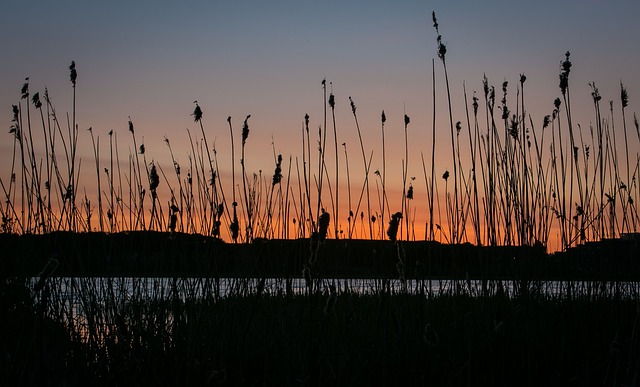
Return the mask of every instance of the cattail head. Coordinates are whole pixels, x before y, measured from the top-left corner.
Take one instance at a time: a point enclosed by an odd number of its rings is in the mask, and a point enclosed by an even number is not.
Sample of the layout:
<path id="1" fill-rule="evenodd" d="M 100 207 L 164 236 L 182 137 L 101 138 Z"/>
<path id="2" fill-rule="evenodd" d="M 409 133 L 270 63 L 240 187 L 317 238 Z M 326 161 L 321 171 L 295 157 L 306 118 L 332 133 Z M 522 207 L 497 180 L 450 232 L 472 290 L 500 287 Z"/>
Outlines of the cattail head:
<path id="1" fill-rule="evenodd" d="M 197 102 L 198 101 L 194 101 L 195 105 L 196 104 L 193 114 L 192 114 L 194 118 L 194 122 L 200 122 L 202 118 L 203 114 L 203 113 L 200 107 Z"/>
<path id="2" fill-rule="evenodd" d="M 526 79 L 526 75 L 523 73 L 521 74 L 520 75 L 520 81 L 521 85 L 525 83 Z"/>
<path id="3" fill-rule="evenodd" d="M 76 85 L 77 74 L 75 61 L 72 61 L 69 67 L 70 73 L 70 80 L 74 88 Z"/>
<path id="4" fill-rule="evenodd" d="M 627 107 L 628 105 L 628 94 L 626 89 L 621 82 L 620 84 L 621 92 L 621 99 L 622 107 L 623 109 Z"/>
<path id="5" fill-rule="evenodd" d="M 404 117 L 404 122 L 405 128 L 407 127 L 410 122 L 410 118 L 409 116 L 405 114 Z"/>
<path id="6" fill-rule="evenodd" d="M 129 116 L 128 125 L 128 130 L 132 133 L 134 133 L 134 126 L 130 117 Z"/>
<path id="7" fill-rule="evenodd" d="M 329 99 L 328 102 L 331 108 L 334 109 L 335 105 L 335 98 L 333 93 L 330 93 Z"/>
<path id="8" fill-rule="evenodd" d="M 384 124 L 386 121 L 386 116 L 384 110 L 382 110 L 381 117 L 381 122 Z"/>
<path id="9" fill-rule="evenodd" d="M 412 200 L 414 196 L 414 190 L 412 184 L 410 184 L 406 195 L 407 199 Z"/>
<path id="10" fill-rule="evenodd" d="M 448 180 L 449 176 L 450 176 L 449 171 L 445 171 L 442 176 L 442 178 L 446 181 Z"/>
<path id="11" fill-rule="evenodd" d="M 146 149 L 144 144 L 141 144 L 139 147 L 139 154 L 142 155 L 144 154 Z"/>
<path id="12" fill-rule="evenodd" d="M 245 118 L 242 130 L 242 145 L 244 146 L 248 137 L 249 133 L 248 119 L 252 116 L 251 115 L 247 115 L 247 117 Z"/>
<path id="13" fill-rule="evenodd" d="M 556 98 L 554 101 L 554 106 L 556 110 L 560 110 L 559 109 L 561 105 L 561 101 L 560 98 Z"/>
<path id="14" fill-rule="evenodd" d="M 459 121 L 457 121 L 455 126 L 456 128 L 457 135 L 459 136 L 459 135 L 461 131 L 461 122 Z"/>

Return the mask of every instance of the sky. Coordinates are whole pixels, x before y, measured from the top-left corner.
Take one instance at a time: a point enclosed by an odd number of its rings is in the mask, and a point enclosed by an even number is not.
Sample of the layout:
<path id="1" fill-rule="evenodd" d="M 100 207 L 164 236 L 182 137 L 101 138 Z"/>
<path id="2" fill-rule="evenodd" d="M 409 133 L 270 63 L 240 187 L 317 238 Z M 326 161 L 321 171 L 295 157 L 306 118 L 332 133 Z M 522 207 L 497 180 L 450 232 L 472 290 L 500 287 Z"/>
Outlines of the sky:
<path id="1" fill-rule="evenodd" d="M 558 75 L 565 52 L 570 51 L 573 64 L 571 78 L 573 114 L 585 128 L 595 120 L 588 82 L 596 83 L 604 100 L 618 100 L 621 80 L 630 92 L 629 111 L 638 111 L 640 51 L 638 47 L 640 3 L 630 0 L 593 0 L 508 2 L 490 1 L 229 1 L 221 2 L 113 1 L 103 2 L 34 0 L 6 3 L 0 16 L 0 33 L 3 56 L 0 74 L 0 121 L 6 128 L 4 140 L 0 139 L 0 178 L 7 180 L 12 149 L 11 106 L 20 102 L 20 89 L 28 76 L 31 94 L 47 88 L 59 114 L 72 111 L 72 93 L 68 67 L 73 60 L 77 67 L 77 121 L 80 131 L 80 157 L 88 163 L 94 159 L 87 130 L 89 126 L 106 147 L 108 131 L 117 132 L 121 148 L 131 147 L 126 126 L 130 116 L 151 160 L 171 165 L 164 137 L 169 138 L 180 163 L 186 163 L 190 153 L 187 128 L 195 135 L 200 129 L 191 116 L 197 100 L 204 114 L 202 122 L 210 142 L 215 143 L 223 172 L 230 170 L 228 116 L 239 133 L 244 118 L 251 114 L 246 169 L 273 172 L 273 152 L 300 158 L 301 126 L 308 113 L 312 130 L 323 124 L 323 79 L 327 80 L 327 92 L 335 93 L 338 140 L 349 148 L 351 167 L 362 181 L 363 170 L 357 134 L 348 96 L 355 102 L 366 152 L 374 151 L 372 170 L 380 168 L 380 112 L 386 111 L 389 186 L 401 187 L 404 146 L 403 115 L 409 115 L 409 176 L 422 176 L 421 151 L 429 160 L 433 111 L 432 59 L 436 62 L 437 172 L 451 169 L 448 114 L 442 63 L 438 60 L 436 38 L 430 14 L 435 10 L 444 44 L 455 120 L 465 121 L 463 83 L 470 99 L 475 90 L 482 96 L 482 79 L 485 74 L 498 91 L 504 80 L 510 81 L 510 99 L 515 97 L 520 74 L 526 74 L 527 111 L 538 125 L 553 108 L 553 100 L 559 96 Z"/>

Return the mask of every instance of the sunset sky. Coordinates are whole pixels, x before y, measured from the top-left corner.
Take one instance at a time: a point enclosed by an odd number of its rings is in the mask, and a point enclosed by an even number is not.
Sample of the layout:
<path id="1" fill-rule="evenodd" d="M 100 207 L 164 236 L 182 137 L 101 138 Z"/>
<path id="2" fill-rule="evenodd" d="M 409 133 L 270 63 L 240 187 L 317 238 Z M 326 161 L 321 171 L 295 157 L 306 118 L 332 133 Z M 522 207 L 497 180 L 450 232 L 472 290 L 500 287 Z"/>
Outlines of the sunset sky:
<path id="1" fill-rule="evenodd" d="M 634 0 L 597 0 L 504 2 L 492 1 L 223 1 L 210 2 L 38 1 L 7 2 L 0 13 L 0 32 L 3 57 L 0 75 L 0 120 L 5 129 L 4 139 L 0 139 L 0 177 L 7 182 L 12 149 L 11 106 L 18 103 L 25 78 L 30 77 L 30 94 L 48 89 L 60 117 L 71 110 L 72 89 L 67 68 L 73 59 L 77 66 L 77 121 L 80 131 L 80 155 L 88 167 L 94 161 L 87 130 L 90 126 L 101 141 L 102 155 L 107 155 L 108 131 L 115 131 L 123 154 L 132 146 L 126 124 L 130 116 L 150 158 L 170 169 L 168 150 L 162 139 L 167 135 L 180 162 L 186 164 L 190 153 L 186 129 L 199 138 L 199 128 L 191 116 L 196 99 L 204 112 L 203 122 L 210 143 L 215 142 L 222 170 L 230 170 L 228 115 L 238 136 L 245 116 L 251 114 L 246 169 L 272 174 L 274 165 L 272 143 L 285 159 L 301 157 L 301 126 L 307 113 L 314 133 L 323 122 L 322 79 L 327 79 L 328 91 L 335 94 L 339 143 L 346 142 L 355 186 L 360 187 L 364 173 L 357 133 L 348 98 L 353 96 L 367 153 L 374 151 L 372 170 L 380 169 L 380 112 L 386 111 L 388 185 L 401 186 L 401 172 L 404 149 L 403 114 L 409 115 L 409 175 L 419 177 L 414 185 L 424 199 L 424 183 L 420 154 L 430 161 L 432 114 L 431 60 L 435 57 L 437 100 L 437 173 L 451 169 L 450 139 L 443 68 L 437 56 L 436 36 L 430 13 L 435 10 L 446 47 L 454 120 L 466 122 L 462 86 L 465 81 L 469 101 L 476 90 L 481 98 L 483 73 L 499 93 L 502 82 L 507 79 L 513 108 L 521 72 L 526 75 L 525 94 L 528 112 L 537 126 L 553 108 L 553 100 L 559 96 L 558 76 L 565 51 L 570 51 L 573 65 L 570 79 L 574 118 L 585 128 L 594 122 L 590 82 L 596 82 L 604 101 L 619 105 L 620 81 L 628 88 L 630 113 L 640 109 L 640 22 L 640 3 Z M 326 155 L 333 159 L 333 147 Z M 638 141 L 632 143 L 636 154 Z"/>

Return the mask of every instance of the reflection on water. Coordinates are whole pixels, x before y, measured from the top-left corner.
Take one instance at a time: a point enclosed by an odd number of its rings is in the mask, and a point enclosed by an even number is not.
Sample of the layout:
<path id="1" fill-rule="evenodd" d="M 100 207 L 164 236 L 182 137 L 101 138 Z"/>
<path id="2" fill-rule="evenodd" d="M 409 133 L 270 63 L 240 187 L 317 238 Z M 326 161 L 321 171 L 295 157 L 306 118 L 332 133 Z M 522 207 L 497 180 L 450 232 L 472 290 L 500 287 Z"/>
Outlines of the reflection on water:
<path id="1" fill-rule="evenodd" d="M 309 287 L 304 278 L 165 278 L 117 277 L 53 277 L 48 279 L 50 292 L 69 302 L 76 303 L 85 297 L 98 298 L 94 301 L 101 302 L 100 296 L 109 298 L 113 301 L 124 301 L 137 300 L 158 301 L 176 298 L 183 300 L 192 299 L 215 299 L 255 294 L 275 296 L 300 295 L 309 292 Z M 422 294 L 432 297 L 448 295 L 490 296 L 501 295 L 508 297 L 515 297 L 523 293 L 544 295 L 550 297 L 580 296 L 593 297 L 618 297 L 637 298 L 640 293 L 640 282 L 592 281 L 543 281 L 493 280 L 413 279 L 409 280 L 391 279 L 313 279 L 312 289 L 327 294 L 332 286 L 339 293 L 367 295 L 384 293 L 397 294 L 405 293 L 414 294 Z M 32 288 L 37 283 L 38 277 L 31 280 Z"/>
<path id="2" fill-rule="evenodd" d="M 36 286 L 40 278 L 32 278 L 30 282 L 34 301 L 42 305 L 46 314 L 52 319 L 65 325 L 74 336 L 83 341 L 101 345 L 110 340 L 114 342 L 129 341 L 132 327 L 139 330 L 151 329 L 156 334 L 169 334 L 175 326 L 176 320 L 186 322 L 193 311 L 192 306 L 202 302 L 203 307 L 221 301 L 242 298 L 302 296 L 312 291 L 328 299 L 338 295 L 418 295 L 426 298 L 454 296 L 473 297 L 499 297 L 514 298 L 530 295 L 553 299 L 581 298 L 589 300 L 610 299 L 617 298 L 621 299 L 640 300 L 640 282 L 584 281 L 534 281 L 494 280 L 456 280 L 434 279 L 415 280 L 383 279 L 314 279 L 310 285 L 302 278 L 183 278 L 81 277 L 48 277 L 42 288 Z M 248 305 L 240 301 L 238 305 Z"/>

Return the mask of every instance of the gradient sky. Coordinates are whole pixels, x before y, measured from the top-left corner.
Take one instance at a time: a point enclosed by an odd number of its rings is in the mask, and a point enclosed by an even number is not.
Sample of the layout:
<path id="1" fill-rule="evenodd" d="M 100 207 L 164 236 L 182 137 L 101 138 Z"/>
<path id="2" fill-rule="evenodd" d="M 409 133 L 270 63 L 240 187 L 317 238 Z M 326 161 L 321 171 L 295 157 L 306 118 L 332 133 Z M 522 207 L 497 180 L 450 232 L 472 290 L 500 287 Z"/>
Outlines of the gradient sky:
<path id="1" fill-rule="evenodd" d="M 594 118 L 588 82 L 596 82 L 604 101 L 619 101 L 619 85 L 622 80 L 630 93 L 629 111 L 638 111 L 640 94 L 639 2 L 632 0 L 597 0 L 505 2 L 491 1 L 223 1 L 210 2 L 32 1 L 4 3 L 0 19 L 3 59 L 0 74 L 0 121 L 6 128 L 4 140 L 0 140 L 1 176 L 6 180 L 11 142 L 9 131 L 12 104 L 17 104 L 25 77 L 30 77 L 31 94 L 47 87 L 59 114 L 70 111 L 72 91 L 67 68 L 73 59 L 78 67 L 78 123 L 80 130 L 91 127 L 106 145 L 109 129 L 118 133 L 122 148 L 128 147 L 127 119 L 131 116 L 139 138 L 143 137 L 149 158 L 166 163 L 168 151 L 162 140 L 165 135 L 170 139 L 180 162 L 186 162 L 189 153 L 186 130 L 199 131 L 191 116 L 196 99 L 204 112 L 203 122 L 211 142 L 215 139 L 221 160 L 229 146 L 227 116 L 231 116 L 238 132 L 245 116 L 251 113 L 248 170 L 265 169 L 269 175 L 273 170 L 272 136 L 278 153 L 300 157 L 300 128 L 305 114 L 310 114 L 312 129 L 322 124 L 323 101 L 321 80 L 332 81 L 340 142 L 346 142 L 357 174 L 362 175 L 357 134 L 347 97 L 355 100 L 367 150 L 375 150 L 373 170 L 378 169 L 380 113 L 383 108 L 387 115 L 388 151 L 396 154 L 388 169 L 400 182 L 403 112 L 410 116 L 410 176 L 421 175 L 420 152 L 429 157 L 432 108 L 431 60 L 436 57 L 439 150 L 436 170 L 450 169 L 449 130 L 442 67 L 436 56 L 436 34 L 432 26 L 431 11 L 436 11 L 447 53 L 455 120 L 464 121 L 462 85 L 465 81 L 470 100 L 474 89 L 481 94 L 483 73 L 498 90 L 504 80 L 510 81 L 510 96 L 514 98 L 520 73 L 527 74 L 525 89 L 528 111 L 537 125 L 552 109 L 552 102 L 559 94 L 558 83 L 559 63 L 569 49 L 573 66 L 570 80 L 575 118 L 586 127 Z M 82 147 L 81 156 L 89 162 L 94 158 L 89 147 Z M 81 144 L 89 139 L 87 131 L 81 131 Z"/>

